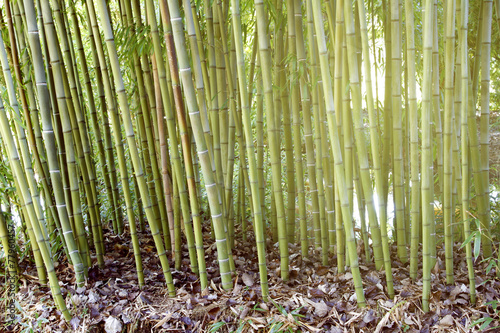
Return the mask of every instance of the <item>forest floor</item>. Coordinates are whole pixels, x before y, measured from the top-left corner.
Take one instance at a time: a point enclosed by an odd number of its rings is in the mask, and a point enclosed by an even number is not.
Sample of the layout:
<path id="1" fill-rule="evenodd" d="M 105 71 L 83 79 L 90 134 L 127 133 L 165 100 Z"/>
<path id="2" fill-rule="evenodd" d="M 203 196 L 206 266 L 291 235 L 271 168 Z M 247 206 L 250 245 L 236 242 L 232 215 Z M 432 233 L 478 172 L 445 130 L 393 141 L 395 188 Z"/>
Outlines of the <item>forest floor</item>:
<path id="1" fill-rule="evenodd" d="M 216 332 L 329 332 L 333 333 L 350 332 L 479 332 L 479 326 L 470 326 L 475 320 L 488 317 L 493 318 L 489 327 L 500 326 L 500 311 L 491 303 L 500 300 L 500 281 L 494 277 L 495 269 L 485 275 L 487 262 L 475 262 L 477 301 L 475 305 L 470 304 L 467 271 L 464 251 L 456 245 L 455 274 L 455 284 L 445 284 L 444 251 L 438 247 L 438 262 L 432 273 L 431 311 L 425 314 L 421 309 L 421 267 L 419 267 L 419 279 L 413 283 L 409 276 L 409 266 L 394 259 L 392 270 L 396 295 L 392 300 L 387 297 L 384 273 L 376 270 L 373 264 L 361 264 L 367 307 L 363 309 L 357 307 L 351 273 L 338 274 L 335 257 L 331 257 L 328 268 L 321 265 L 320 254 L 313 251 L 309 259 L 300 257 L 300 248 L 294 249 L 290 262 L 290 280 L 284 283 L 279 276 L 279 253 L 276 246 L 268 244 L 268 270 L 271 301 L 263 304 L 258 277 L 258 265 L 254 240 L 236 244 L 234 252 L 236 271 L 233 291 L 221 291 L 215 245 L 206 245 L 207 268 L 210 287 L 202 292 L 196 275 L 190 272 L 186 251 L 180 271 L 172 270 L 177 296 L 169 299 L 152 238 L 140 234 L 146 287 L 139 289 L 129 234 L 118 236 L 107 231 L 106 238 L 105 269 L 90 268 L 88 286 L 76 290 L 73 270 L 64 259 L 57 265 L 57 273 L 67 305 L 74 317 L 70 323 L 66 323 L 55 306 L 48 288 L 39 286 L 32 267 L 22 267 L 29 273 L 23 274 L 18 296 L 20 323 L 13 327 L 0 326 L 0 331 L 27 332 L 33 331 L 48 332 Z M 357 248 L 364 259 L 362 244 Z M 490 328 L 487 332 L 500 332 Z M 396 258 L 395 246 L 392 257 Z M 206 244 L 213 243 L 207 238 Z"/>

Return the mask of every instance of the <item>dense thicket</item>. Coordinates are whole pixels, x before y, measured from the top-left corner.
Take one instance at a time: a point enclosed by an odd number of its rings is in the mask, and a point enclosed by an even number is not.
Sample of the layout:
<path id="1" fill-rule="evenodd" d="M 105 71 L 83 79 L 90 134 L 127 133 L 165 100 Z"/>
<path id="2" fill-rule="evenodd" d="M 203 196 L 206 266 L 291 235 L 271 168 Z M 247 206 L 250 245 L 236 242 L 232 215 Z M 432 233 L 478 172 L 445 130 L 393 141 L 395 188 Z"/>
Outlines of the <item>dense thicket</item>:
<path id="1" fill-rule="evenodd" d="M 437 247 L 444 248 L 447 283 L 454 284 L 453 256 L 467 256 L 471 302 L 475 302 L 474 255 L 493 259 L 497 225 L 491 223 L 489 145 L 490 101 L 498 101 L 498 89 L 490 84 L 490 76 L 498 76 L 499 39 L 500 1 L 440 1 L 321 1 L 317 0 L 255 1 L 122 0 L 112 1 L 7 0 L 3 1 L 0 58 L 3 71 L 0 105 L 1 197 L 0 232 L 8 274 L 14 279 L 19 272 L 13 239 L 31 251 L 41 285 L 49 283 L 54 300 L 66 319 L 70 319 L 53 266 L 58 253 L 67 257 L 74 270 L 78 287 L 85 284 L 90 266 L 104 266 L 103 228 L 121 235 L 127 228 L 132 241 L 139 286 L 144 286 L 139 231 L 153 237 L 169 295 L 176 295 L 170 265 L 180 269 L 183 243 L 187 246 L 191 271 L 198 275 L 202 289 L 208 288 L 204 248 L 208 239 L 216 244 L 222 288 L 232 289 L 235 266 L 231 250 L 251 233 L 256 244 L 263 300 L 268 300 L 266 239 L 279 244 L 281 279 L 289 279 L 289 258 L 298 243 L 303 257 L 320 248 L 322 264 L 329 265 L 335 255 L 338 272 L 351 271 L 358 304 L 365 305 L 359 260 L 370 261 L 385 271 L 387 296 L 394 297 L 390 243 L 396 243 L 398 260 L 409 265 L 411 278 L 423 281 L 422 308 L 428 312 L 432 269 L 436 269 Z M 453 253 L 454 242 L 463 243 L 462 253 Z M 417 275 L 419 262 L 423 262 L 422 276 Z"/>

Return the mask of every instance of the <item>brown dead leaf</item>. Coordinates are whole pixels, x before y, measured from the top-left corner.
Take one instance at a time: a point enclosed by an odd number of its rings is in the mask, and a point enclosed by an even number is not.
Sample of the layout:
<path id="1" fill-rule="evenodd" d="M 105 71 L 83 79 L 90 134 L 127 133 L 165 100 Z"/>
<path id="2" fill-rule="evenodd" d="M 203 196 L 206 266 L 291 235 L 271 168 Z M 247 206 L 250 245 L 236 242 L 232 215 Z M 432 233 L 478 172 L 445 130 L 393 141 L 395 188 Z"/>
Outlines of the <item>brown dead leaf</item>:
<path id="1" fill-rule="evenodd" d="M 254 280 L 252 276 L 250 274 L 244 273 L 242 276 L 242 280 L 245 285 L 249 287 L 253 286 L 254 282 Z"/>

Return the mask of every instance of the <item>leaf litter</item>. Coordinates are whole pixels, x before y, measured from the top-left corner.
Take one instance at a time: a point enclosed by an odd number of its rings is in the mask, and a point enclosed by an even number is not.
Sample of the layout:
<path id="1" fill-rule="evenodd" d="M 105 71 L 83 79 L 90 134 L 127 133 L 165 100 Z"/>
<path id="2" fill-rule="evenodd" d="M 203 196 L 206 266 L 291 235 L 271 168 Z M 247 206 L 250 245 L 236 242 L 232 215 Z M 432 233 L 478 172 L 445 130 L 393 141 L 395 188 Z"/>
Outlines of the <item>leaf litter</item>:
<path id="1" fill-rule="evenodd" d="M 25 272 L 22 276 L 20 290 L 15 297 L 22 311 L 17 312 L 18 324 L 6 328 L 15 333 L 30 327 L 35 332 L 236 332 L 266 332 L 273 329 L 277 332 L 409 332 L 477 332 L 479 326 L 470 326 L 473 322 L 483 318 L 491 318 L 488 332 L 498 332 L 493 327 L 500 325 L 499 312 L 492 306 L 500 297 L 500 282 L 495 277 L 495 269 L 485 274 L 488 263 L 475 261 L 477 305 L 470 305 L 467 269 L 464 255 L 456 256 L 455 285 L 447 285 L 443 261 L 438 259 L 438 265 L 432 274 L 431 311 L 424 313 L 421 309 L 421 265 L 419 269 L 419 278 L 414 282 L 410 279 L 408 265 L 398 262 L 393 267 L 395 299 L 387 298 L 384 272 L 376 270 L 372 263 L 363 262 L 364 255 L 362 246 L 359 254 L 367 307 L 363 309 L 357 307 L 351 272 L 338 273 L 335 255 L 330 258 L 329 266 L 324 266 L 315 258 L 321 258 L 318 251 L 311 248 L 309 258 L 294 254 L 290 263 L 290 281 L 281 281 L 278 249 L 268 245 L 267 259 L 270 302 L 262 302 L 255 242 L 250 236 L 247 242 L 237 242 L 233 251 L 237 273 L 233 276 L 234 288 L 228 292 L 221 288 L 216 254 L 208 234 L 205 239 L 207 270 L 210 286 L 202 291 L 197 276 L 190 271 L 187 253 L 183 253 L 183 260 L 180 271 L 174 270 L 174 263 L 170 262 L 177 296 L 169 299 L 159 261 L 154 251 L 146 251 L 155 245 L 147 233 L 140 234 L 145 281 L 145 288 L 139 289 L 132 248 L 127 234 L 117 236 L 109 233 L 105 239 L 106 246 L 105 269 L 99 269 L 96 265 L 89 269 L 89 278 L 85 287 L 76 289 L 74 274 L 65 258 L 59 262 L 56 269 L 62 292 L 73 318 L 68 324 L 55 307 L 49 288 L 39 285 L 34 268 L 23 262 Z M 456 254 L 462 251 L 458 243 L 454 246 Z M 396 259 L 396 247 L 391 247 L 392 257 Z M 5 308 L 5 299 L 0 304 L 0 312 Z M 6 324 L 0 321 L 1 332 Z"/>

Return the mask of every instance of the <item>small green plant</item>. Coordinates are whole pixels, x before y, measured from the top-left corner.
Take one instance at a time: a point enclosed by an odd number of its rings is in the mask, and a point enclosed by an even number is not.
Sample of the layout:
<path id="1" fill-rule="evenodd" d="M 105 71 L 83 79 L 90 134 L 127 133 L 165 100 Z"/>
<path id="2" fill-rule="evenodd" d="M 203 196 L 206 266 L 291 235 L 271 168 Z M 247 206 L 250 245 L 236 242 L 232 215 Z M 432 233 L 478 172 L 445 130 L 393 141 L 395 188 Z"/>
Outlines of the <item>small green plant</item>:
<path id="1" fill-rule="evenodd" d="M 302 307 L 295 309 L 288 313 L 284 307 L 274 301 L 274 300 L 270 299 L 271 303 L 277 308 L 280 314 L 286 318 L 290 318 L 290 314 L 294 320 L 294 326 L 287 325 L 283 322 L 276 320 L 278 319 L 274 319 L 269 323 L 271 324 L 270 331 L 271 333 L 278 332 L 287 332 L 292 333 L 297 331 L 296 327 L 300 324 L 298 318 L 305 317 L 299 313 Z"/>
<path id="2" fill-rule="evenodd" d="M 483 331 L 496 319 L 492 317 L 484 317 L 479 319 L 478 319 L 471 323 L 469 327 L 469 328 L 473 329 L 476 325 L 480 325 L 479 330 L 479 331 Z M 500 316 L 500 311 L 499 307 L 500 301 L 495 300 L 490 302 L 486 303 L 486 305 L 490 305 L 493 309 L 495 314 L 495 318 L 496 316 L 497 320 Z M 489 328 L 491 329 L 495 329 L 500 328 L 500 326 L 496 326 L 494 327 Z"/>
<path id="3" fill-rule="evenodd" d="M 213 323 L 208 331 L 212 333 L 217 332 L 224 326 L 227 324 L 223 321 L 218 321 L 220 322 Z"/>

